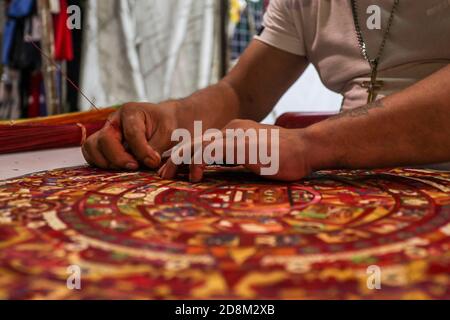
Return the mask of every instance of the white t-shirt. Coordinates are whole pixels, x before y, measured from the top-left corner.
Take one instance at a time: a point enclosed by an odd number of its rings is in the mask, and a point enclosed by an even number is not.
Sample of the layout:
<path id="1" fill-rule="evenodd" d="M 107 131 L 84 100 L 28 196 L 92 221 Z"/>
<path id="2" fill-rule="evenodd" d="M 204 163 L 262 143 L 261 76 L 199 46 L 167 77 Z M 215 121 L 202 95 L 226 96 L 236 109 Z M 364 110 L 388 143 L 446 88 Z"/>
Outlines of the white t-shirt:
<path id="1" fill-rule="evenodd" d="M 366 89 L 361 86 L 362 82 L 369 80 L 370 66 L 362 56 L 357 39 L 350 0 L 272 0 L 264 19 L 265 30 L 256 39 L 282 50 L 301 56 L 306 56 L 318 71 L 324 84 L 330 89 L 344 95 L 343 109 L 348 109 L 366 104 L 368 94 Z M 378 79 L 384 81 L 383 89 L 379 93 L 379 98 L 401 90 L 430 75 L 450 63 L 450 0 L 401 0 L 397 11 L 379 68 Z M 359 20 L 370 57 L 375 57 L 379 49 L 393 4 L 394 0 L 375 1 L 371 0 L 357 0 Z M 370 30 L 367 25 L 367 21 L 371 15 L 366 12 L 367 8 L 374 3 L 381 8 L 381 30 Z"/>

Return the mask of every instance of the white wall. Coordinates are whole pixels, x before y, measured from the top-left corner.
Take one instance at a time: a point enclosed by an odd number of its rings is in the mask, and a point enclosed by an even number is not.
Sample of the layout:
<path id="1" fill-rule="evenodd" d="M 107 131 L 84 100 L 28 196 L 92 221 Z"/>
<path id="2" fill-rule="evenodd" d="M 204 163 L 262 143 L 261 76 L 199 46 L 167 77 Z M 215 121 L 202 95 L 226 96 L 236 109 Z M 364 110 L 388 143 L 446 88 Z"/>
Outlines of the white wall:
<path id="1" fill-rule="evenodd" d="M 277 117 L 286 112 L 338 112 L 340 108 L 342 100 L 342 96 L 329 90 L 323 85 L 317 72 L 311 64 L 302 76 L 290 89 L 280 101 L 275 109 L 274 113 L 267 118 L 264 122 L 267 123 L 273 123 Z"/>

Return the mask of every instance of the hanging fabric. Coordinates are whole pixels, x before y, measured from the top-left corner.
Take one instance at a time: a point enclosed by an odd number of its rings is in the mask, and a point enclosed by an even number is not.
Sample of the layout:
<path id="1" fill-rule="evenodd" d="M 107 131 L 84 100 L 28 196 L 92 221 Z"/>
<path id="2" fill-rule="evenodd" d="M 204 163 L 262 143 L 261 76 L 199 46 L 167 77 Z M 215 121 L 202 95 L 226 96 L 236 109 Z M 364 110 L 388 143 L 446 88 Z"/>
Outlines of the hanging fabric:
<path id="1" fill-rule="evenodd" d="M 24 41 L 27 42 L 32 42 L 30 41 L 36 42 L 36 43 L 40 41 L 42 36 L 41 31 L 41 26 L 39 18 L 35 15 L 32 15 L 30 18 L 25 20 L 25 30 Z"/>
<path id="2" fill-rule="evenodd" d="M 215 50 L 218 44 L 217 28 L 215 28 L 219 1 L 201 0 L 188 1 L 184 0 L 151 0 L 141 1 L 119 0 L 115 1 L 89 0 L 86 4 L 85 47 L 81 86 L 82 90 L 100 105 L 107 105 L 131 101 L 159 101 L 186 96 L 204 86 L 217 81 L 219 72 L 219 50 Z M 211 51 L 212 59 L 201 59 Z M 83 100 L 79 102 L 85 108 L 91 107 Z M 119 56 L 117 52 L 124 52 Z"/>
<path id="3" fill-rule="evenodd" d="M 35 10 L 35 0 L 12 0 L 9 5 L 7 11 L 8 20 L 5 27 L 3 42 L 2 63 L 9 66 L 11 68 L 17 69 L 38 68 L 40 67 L 40 57 L 31 46 L 25 41 L 25 37 L 31 34 L 30 30 L 33 29 L 32 15 Z"/>
<path id="4" fill-rule="evenodd" d="M 51 113 L 65 111 L 64 106 L 68 106 L 67 99 L 67 85 L 65 79 L 59 71 L 51 75 L 47 71 L 55 67 L 44 60 L 46 66 L 42 74 L 42 61 L 41 52 L 51 52 L 52 57 L 62 69 L 67 70 L 67 62 L 73 61 L 76 55 L 73 43 L 72 32 L 67 25 L 68 15 L 67 11 L 68 5 L 76 4 L 80 5 L 80 1 L 72 0 L 48 0 L 39 3 L 35 0 L 13 0 L 5 4 L 7 20 L 4 24 L 3 41 L 1 56 L 1 63 L 9 70 L 17 70 L 19 77 L 18 84 L 17 99 L 9 99 L 7 94 L 3 96 L 9 100 L 4 100 L 0 95 L 0 118 L 14 117 L 10 111 L 11 101 L 15 101 L 21 116 L 25 117 L 46 116 L 49 112 L 44 106 L 52 106 Z M 10 92 L 10 83 L 2 82 L 2 92 L 6 93 Z M 72 74 L 74 67 L 79 69 L 79 58 L 81 51 L 81 47 L 77 47 L 77 65 L 71 67 Z M 77 98 L 72 98 L 72 105 L 66 109 L 76 111 L 77 105 Z M 55 89 L 50 94 L 43 92 L 43 77 L 46 90 Z M 46 16 L 46 29 L 43 23 L 43 8 L 45 8 Z M 77 83 L 78 77 L 73 77 Z M 7 73 L 3 78 L 8 79 Z M 70 93 L 76 97 L 77 93 Z M 51 99 L 51 103 L 45 99 Z M 56 108 L 52 108 L 57 103 Z M 51 86 L 47 87 L 50 82 Z"/>
<path id="5" fill-rule="evenodd" d="M 247 3 L 245 8 L 241 14 L 241 16 L 232 36 L 231 47 L 231 58 L 233 61 L 239 58 L 248 46 L 254 37 L 262 27 L 263 20 L 263 16 L 268 3 L 268 0 L 247 0 L 246 3 Z"/>
<path id="6" fill-rule="evenodd" d="M 22 18 L 30 15 L 35 6 L 35 0 L 12 0 L 9 6 L 7 14 L 8 14 L 8 17 L 13 18 Z"/>
<path id="7" fill-rule="evenodd" d="M 7 21 L 4 30 L 3 35 L 2 56 L 2 64 L 5 65 L 9 65 L 10 61 L 10 54 L 13 47 L 15 30 L 16 30 L 16 21 L 12 19 Z"/>
<path id="8" fill-rule="evenodd" d="M 37 117 L 41 116 L 40 104 L 41 98 L 41 90 L 42 76 L 41 72 L 35 72 L 31 75 L 30 79 L 29 88 L 30 88 L 28 105 L 28 117 L 31 118 Z"/>
<path id="9" fill-rule="evenodd" d="M 54 15 L 54 21 L 55 43 L 55 60 L 61 60 L 70 61 L 74 59 L 72 35 L 71 31 L 67 26 L 68 15 L 67 10 L 68 5 L 66 0 L 58 0 L 60 9 L 58 14 Z"/>
<path id="10" fill-rule="evenodd" d="M 13 0 L 6 6 L 7 20 L 5 26 L 3 38 L 2 61 L 4 67 L 1 86 L 1 97 L 0 95 L 2 109 L 1 118 L 15 118 L 28 115 L 29 91 L 29 80 L 28 75 L 32 70 L 36 70 L 40 68 L 40 55 L 35 53 L 30 44 L 25 41 L 28 36 L 33 35 L 33 26 L 32 15 L 35 10 L 35 0 Z"/>
<path id="11" fill-rule="evenodd" d="M 15 36 L 17 24 L 17 19 L 25 18 L 30 15 L 35 7 L 35 0 L 12 0 L 9 4 L 7 8 L 7 15 L 8 19 L 5 26 L 4 33 L 3 41 L 2 58 L 2 62 L 4 65 L 8 65 L 10 61 L 11 51 L 14 46 Z"/>
<path id="12" fill-rule="evenodd" d="M 18 71 L 12 70 L 6 67 L 3 71 L 1 82 L 0 91 L 0 119 L 9 119 L 18 118 L 20 115 L 20 102 L 19 85 L 19 81 L 20 75 Z"/>
<path id="13" fill-rule="evenodd" d="M 61 8 L 61 5 L 60 0 L 49 0 L 49 8 L 51 13 L 54 14 L 58 14 L 62 11 L 60 10 L 65 10 Z"/>

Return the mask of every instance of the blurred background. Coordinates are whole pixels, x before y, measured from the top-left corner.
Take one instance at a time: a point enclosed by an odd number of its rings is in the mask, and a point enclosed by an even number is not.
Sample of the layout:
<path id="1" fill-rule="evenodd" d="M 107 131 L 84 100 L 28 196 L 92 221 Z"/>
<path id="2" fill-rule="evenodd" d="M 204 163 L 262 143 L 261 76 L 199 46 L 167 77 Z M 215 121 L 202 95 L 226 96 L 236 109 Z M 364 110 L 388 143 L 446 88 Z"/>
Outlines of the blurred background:
<path id="1" fill-rule="evenodd" d="M 4 120 L 34 117 L 89 110 L 92 105 L 64 78 L 65 73 L 96 106 L 103 107 L 117 105 L 131 101 L 143 101 L 158 102 L 166 99 L 183 97 L 216 82 L 234 65 L 253 37 L 261 28 L 264 13 L 270 1 L 264 0 L 24 0 L 1 0 L 0 16 L 1 48 L 1 58 L 0 119 Z M 273 123 L 278 116 L 287 111 L 320 112 L 338 111 L 342 97 L 324 88 L 314 68 L 310 67 L 303 76 L 286 94 L 265 122 Z M 42 58 L 42 53 L 52 59 Z"/>

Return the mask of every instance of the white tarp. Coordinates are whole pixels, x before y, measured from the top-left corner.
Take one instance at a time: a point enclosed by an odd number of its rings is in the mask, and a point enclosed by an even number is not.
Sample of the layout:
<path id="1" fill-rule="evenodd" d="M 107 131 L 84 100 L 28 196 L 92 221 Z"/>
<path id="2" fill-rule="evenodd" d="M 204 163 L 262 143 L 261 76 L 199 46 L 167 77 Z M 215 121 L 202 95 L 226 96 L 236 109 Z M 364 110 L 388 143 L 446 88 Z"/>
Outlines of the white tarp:
<path id="1" fill-rule="evenodd" d="M 170 98 L 183 97 L 218 80 L 218 44 L 220 38 L 218 32 L 218 0 L 91 0 L 87 2 L 85 26 L 84 57 L 82 67 L 82 87 L 84 92 L 95 101 L 98 106 L 108 106 L 131 101 L 142 101 L 157 102 Z M 305 74 L 281 100 L 271 115 L 266 118 L 265 123 L 273 123 L 278 115 L 288 111 L 318 112 L 323 111 L 338 111 L 342 97 L 326 89 L 321 83 L 317 73 L 310 67 Z M 85 111 L 90 108 L 90 104 L 81 97 L 80 104 Z"/>
<path id="2" fill-rule="evenodd" d="M 81 85 L 84 92 L 99 106 L 108 106 L 130 101 L 145 101 L 158 102 L 165 99 L 183 97 L 218 80 L 217 68 L 218 64 L 218 0 L 118 0 L 107 1 L 101 0 L 89 0 L 87 4 L 85 20 L 85 33 Z M 80 103 L 84 110 L 91 108 L 89 103 L 81 98 Z"/>

